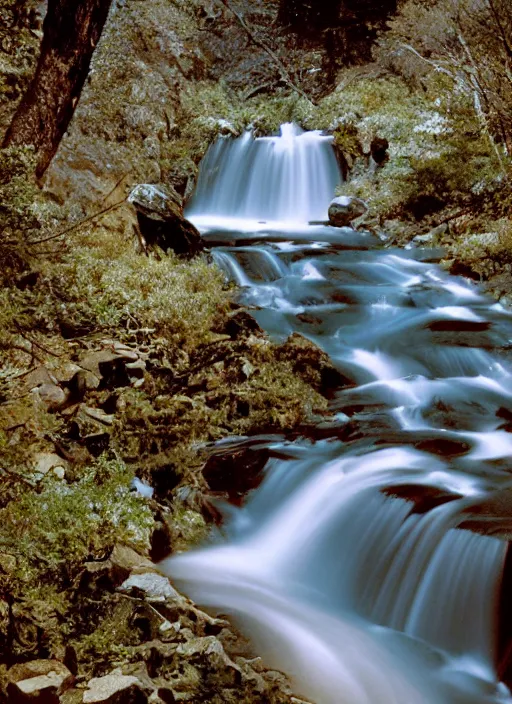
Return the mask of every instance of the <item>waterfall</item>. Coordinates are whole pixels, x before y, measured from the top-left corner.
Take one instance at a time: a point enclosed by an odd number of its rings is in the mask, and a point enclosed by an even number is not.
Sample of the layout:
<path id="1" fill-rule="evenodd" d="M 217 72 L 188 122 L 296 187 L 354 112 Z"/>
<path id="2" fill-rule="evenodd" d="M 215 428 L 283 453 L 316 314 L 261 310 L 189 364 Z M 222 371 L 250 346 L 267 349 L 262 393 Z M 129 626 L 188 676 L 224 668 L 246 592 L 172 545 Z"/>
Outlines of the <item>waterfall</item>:
<path id="1" fill-rule="evenodd" d="M 231 507 L 228 521 L 212 545 L 168 559 L 160 566 L 195 602 L 231 615 L 269 665 L 287 672 L 297 694 L 319 704 L 512 704 L 510 692 L 497 678 L 498 642 L 512 627 L 499 622 L 502 577 L 508 545 L 498 502 L 495 516 L 488 500 L 512 489 L 509 461 L 512 451 L 512 369 L 506 353 L 512 338 L 512 316 L 484 296 L 474 284 L 448 275 L 420 251 L 385 251 L 372 235 L 306 223 L 323 219 L 339 175 L 329 138 L 284 124 L 280 136 L 255 139 L 248 133 L 237 139 L 218 139 L 205 157 L 189 215 L 213 246 L 216 263 L 241 287 L 239 297 L 276 342 L 295 332 L 309 338 L 326 351 L 348 383 L 331 390 L 330 415 L 318 428 L 316 440 L 260 437 L 257 442 L 275 455 L 267 464 L 264 480 L 241 507 Z M 482 513 L 493 534 L 481 534 L 468 529 L 467 517 L 473 510 L 477 520 Z M 237 448 L 255 440 L 236 439 Z"/>
<path id="2" fill-rule="evenodd" d="M 200 223 L 214 219 L 228 219 L 288 223 L 306 223 L 310 221 L 326 221 L 329 204 L 341 179 L 341 175 L 332 146 L 332 137 L 323 135 L 319 132 L 304 132 L 296 125 L 286 124 L 281 127 L 279 136 L 254 138 L 250 131 L 235 140 L 224 137 L 219 138 L 210 148 L 203 162 L 195 193 L 187 209 L 187 216 Z"/>

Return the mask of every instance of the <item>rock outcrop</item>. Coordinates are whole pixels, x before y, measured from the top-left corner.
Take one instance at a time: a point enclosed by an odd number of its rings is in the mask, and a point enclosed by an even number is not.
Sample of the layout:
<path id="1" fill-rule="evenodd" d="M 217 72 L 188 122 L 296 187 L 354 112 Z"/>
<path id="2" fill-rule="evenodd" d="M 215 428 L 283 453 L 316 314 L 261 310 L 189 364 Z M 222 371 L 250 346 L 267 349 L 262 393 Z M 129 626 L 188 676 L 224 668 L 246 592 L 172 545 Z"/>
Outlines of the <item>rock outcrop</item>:
<path id="1" fill-rule="evenodd" d="M 185 219 L 178 194 L 170 188 L 162 185 L 144 184 L 139 184 L 133 188 L 127 200 L 135 207 L 142 243 L 144 248 L 160 247 L 164 251 L 172 250 L 178 255 L 188 257 L 196 255 L 205 248 L 199 233 L 192 223 Z"/>
<path id="2" fill-rule="evenodd" d="M 368 212 L 368 205 L 361 199 L 349 196 L 339 196 L 332 201 L 329 207 L 329 221 L 332 226 L 337 227 L 349 227 L 354 220 L 364 215 Z"/>

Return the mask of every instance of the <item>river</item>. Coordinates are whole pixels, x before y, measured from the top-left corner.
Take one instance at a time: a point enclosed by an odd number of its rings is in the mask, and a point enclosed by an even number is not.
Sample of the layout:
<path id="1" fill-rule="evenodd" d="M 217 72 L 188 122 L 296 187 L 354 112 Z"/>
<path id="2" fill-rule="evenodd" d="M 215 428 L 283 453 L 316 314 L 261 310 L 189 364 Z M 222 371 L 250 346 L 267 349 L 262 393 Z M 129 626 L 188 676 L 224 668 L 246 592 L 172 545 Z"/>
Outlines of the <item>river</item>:
<path id="1" fill-rule="evenodd" d="M 239 299 L 277 342 L 298 331 L 326 351 L 346 382 L 332 390 L 331 419 L 321 424 L 316 439 L 289 441 L 276 437 L 226 439 L 225 444 L 269 449 L 270 457 L 262 484 L 241 508 L 232 508 L 225 527 L 213 545 L 168 559 L 161 567 L 198 604 L 231 615 L 269 664 L 290 674 L 296 693 L 319 704 L 495 704 L 512 701 L 507 687 L 498 681 L 510 628 L 505 619 L 503 581 L 508 545 L 500 517 L 481 507 L 510 500 L 512 439 L 511 313 L 482 294 L 474 283 L 447 275 L 437 264 L 441 253 L 428 249 L 392 250 L 370 233 L 321 225 L 340 176 L 329 137 L 285 124 L 279 136 L 254 140 L 249 133 L 236 140 L 221 138 L 207 154 L 188 214 L 212 249 L 216 261 L 240 287 Z"/>

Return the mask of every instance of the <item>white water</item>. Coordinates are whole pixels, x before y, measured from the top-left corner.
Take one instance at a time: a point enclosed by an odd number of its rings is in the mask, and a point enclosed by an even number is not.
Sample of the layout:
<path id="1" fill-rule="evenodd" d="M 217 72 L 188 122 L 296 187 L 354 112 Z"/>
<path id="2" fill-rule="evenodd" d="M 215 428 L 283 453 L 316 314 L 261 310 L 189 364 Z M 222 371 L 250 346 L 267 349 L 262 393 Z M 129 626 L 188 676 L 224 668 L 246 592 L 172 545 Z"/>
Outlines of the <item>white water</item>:
<path id="1" fill-rule="evenodd" d="M 215 217 L 225 224 L 227 216 L 236 229 L 237 221 L 269 222 L 290 224 L 327 219 L 327 211 L 341 177 L 331 144 L 332 137 L 324 136 L 319 132 L 304 132 L 294 124 L 284 124 L 278 137 L 254 138 L 249 131 L 237 140 L 222 138 L 212 145 L 203 163 L 195 194 L 187 210 L 187 215 L 200 223 L 211 222 Z"/>
<path id="2" fill-rule="evenodd" d="M 189 215 L 214 245 L 214 259 L 243 289 L 243 303 L 255 306 L 254 317 L 279 341 L 295 330 L 319 343 L 354 384 L 337 392 L 332 404 L 332 437 L 313 443 L 260 439 L 259 444 L 290 458 L 269 460 L 263 483 L 242 509 L 230 508 L 230 519 L 215 545 L 167 560 L 161 567 L 199 604 L 233 616 L 269 664 L 290 674 L 296 692 L 320 704 L 496 704 L 512 700 L 496 675 L 498 598 L 507 542 L 461 529 L 466 510 L 493 492 L 512 485 L 504 462 L 512 455 L 512 440 L 496 413 L 499 407 L 512 407 L 512 377 L 507 359 L 495 357 L 494 349 L 506 348 L 512 336 L 508 313 L 488 302 L 473 286 L 403 252 L 381 252 L 369 235 L 303 225 L 309 220 L 322 220 L 339 176 L 328 138 L 284 126 L 280 138 L 220 140 L 206 156 Z M 413 495 L 429 497 L 427 491 L 448 491 L 452 500 L 416 510 Z M 388 497 L 401 486 L 414 487 L 409 499 Z"/>

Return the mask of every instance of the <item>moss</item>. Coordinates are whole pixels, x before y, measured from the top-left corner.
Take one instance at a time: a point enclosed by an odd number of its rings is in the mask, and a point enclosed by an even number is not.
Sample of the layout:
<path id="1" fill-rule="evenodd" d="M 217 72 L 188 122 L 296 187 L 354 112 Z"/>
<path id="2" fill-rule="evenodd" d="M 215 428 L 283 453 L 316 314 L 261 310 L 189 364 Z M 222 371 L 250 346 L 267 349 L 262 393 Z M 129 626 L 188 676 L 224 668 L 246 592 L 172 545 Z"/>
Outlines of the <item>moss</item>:
<path id="1" fill-rule="evenodd" d="M 131 491 L 132 473 L 120 460 L 103 457 L 85 469 L 77 482 L 70 485 L 48 478 L 44 481 L 38 493 L 28 491 L 0 511 L 2 530 L 0 537 L 0 550 L 16 556 L 17 567 L 12 576 L 11 589 L 21 595 L 30 589 L 43 590 L 49 584 L 52 591 L 62 589 L 74 579 L 84 561 L 105 556 L 116 542 L 126 542 L 143 551 L 147 549 L 153 520 L 145 501 Z"/>

